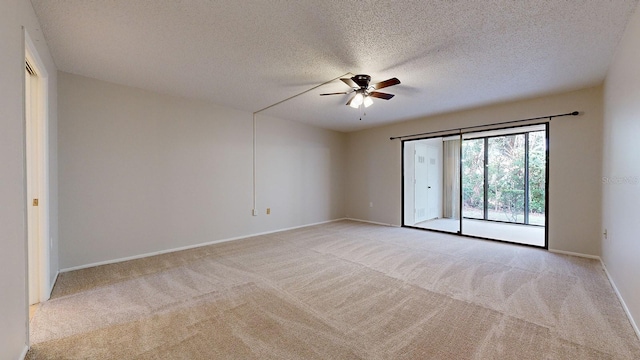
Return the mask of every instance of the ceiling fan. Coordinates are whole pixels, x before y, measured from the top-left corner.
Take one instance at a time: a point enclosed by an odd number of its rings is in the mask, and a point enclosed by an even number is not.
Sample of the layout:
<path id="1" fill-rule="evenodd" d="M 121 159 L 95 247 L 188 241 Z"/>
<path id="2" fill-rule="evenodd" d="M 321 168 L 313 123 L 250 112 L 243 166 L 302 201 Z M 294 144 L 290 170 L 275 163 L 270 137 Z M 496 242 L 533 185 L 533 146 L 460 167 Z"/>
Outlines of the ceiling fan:
<path id="1" fill-rule="evenodd" d="M 329 95 L 343 95 L 355 92 L 355 95 L 345 104 L 357 109 L 362 105 L 366 107 L 370 106 L 373 102 L 372 97 L 388 100 L 394 97 L 395 95 L 376 91 L 383 88 L 395 85 L 400 84 L 400 80 L 393 78 L 377 83 L 373 85 L 369 85 L 371 78 L 369 75 L 359 74 L 361 75 L 356 75 L 350 78 L 341 78 L 340 80 L 353 89 L 343 92 L 319 94 L 322 96 Z"/>

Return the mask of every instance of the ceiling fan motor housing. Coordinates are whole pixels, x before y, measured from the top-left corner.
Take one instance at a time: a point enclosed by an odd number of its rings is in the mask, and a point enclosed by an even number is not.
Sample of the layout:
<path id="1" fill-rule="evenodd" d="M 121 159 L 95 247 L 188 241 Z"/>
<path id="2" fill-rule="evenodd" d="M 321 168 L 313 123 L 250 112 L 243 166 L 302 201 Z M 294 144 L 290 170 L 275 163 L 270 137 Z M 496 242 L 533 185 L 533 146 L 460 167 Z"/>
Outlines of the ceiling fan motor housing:
<path id="1" fill-rule="evenodd" d="M 351 78 L 360 88 L 367 88 L 370 82 L 371 78 L 369 75 L 359 74 L 361 75 L 355 75 L 355 76 Z"/>

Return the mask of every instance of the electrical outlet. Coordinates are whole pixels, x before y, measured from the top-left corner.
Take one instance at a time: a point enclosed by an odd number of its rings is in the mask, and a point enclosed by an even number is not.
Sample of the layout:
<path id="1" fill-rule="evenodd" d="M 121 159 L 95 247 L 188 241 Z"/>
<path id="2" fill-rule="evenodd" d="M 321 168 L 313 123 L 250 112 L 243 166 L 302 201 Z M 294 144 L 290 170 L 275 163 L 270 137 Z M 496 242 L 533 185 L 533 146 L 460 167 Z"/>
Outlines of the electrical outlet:
<path id="1" fill-rule="evenodd" d="M 373 206 L 373 202 L 370 202 L 369 205 L 370 208 L 374 207 Z"/>
<path id="2" fill-rule="evenodd" d="M 604 234 L 604 238 L 605 240 L 608 239 L 608 232 L 606 228 L 604 230 L 603 236 Z"/>
<path id="3" fill-rule="evenodd" d="M 270 208 L 267 208 L 266 210 L 266 214 L 269 215 L 270 215 L 271 211 Z"/>
<path id="4" fill-rule="evenodd" d="M 258 211 L 255 209 L 252 210 L 252 215 L 254 216 L 258 216 Z"/>

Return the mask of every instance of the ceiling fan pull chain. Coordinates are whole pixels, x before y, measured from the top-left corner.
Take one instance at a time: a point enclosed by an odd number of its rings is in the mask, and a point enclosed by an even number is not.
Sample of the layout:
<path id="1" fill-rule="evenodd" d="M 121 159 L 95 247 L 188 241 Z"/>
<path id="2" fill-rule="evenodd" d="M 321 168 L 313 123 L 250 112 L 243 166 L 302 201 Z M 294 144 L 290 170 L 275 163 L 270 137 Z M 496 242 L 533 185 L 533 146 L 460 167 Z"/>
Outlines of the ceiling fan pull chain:
<path id="1" fill-rule="evenodd" d="M 361 106 L 359 107 L 361 112 L 361 115 L 359 120 L 362 121 L 362 117 L 365 116 L 366 116 L 365 107 L 363 105 L 359 105 Z"/>

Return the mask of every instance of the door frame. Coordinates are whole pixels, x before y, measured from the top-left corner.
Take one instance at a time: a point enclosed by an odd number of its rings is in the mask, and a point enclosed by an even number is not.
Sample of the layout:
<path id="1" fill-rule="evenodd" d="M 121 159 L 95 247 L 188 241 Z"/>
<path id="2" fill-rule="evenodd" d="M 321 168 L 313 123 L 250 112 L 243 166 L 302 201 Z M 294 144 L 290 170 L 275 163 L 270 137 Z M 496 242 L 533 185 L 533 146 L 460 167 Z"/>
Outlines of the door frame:
<path id="1" fill-rule="evenodd" d="M 37 129 L 36 139 L 29 139 L 26 130 L 26 97 L 23 102 L 24 114 L 24 155 L 25 181 L 24 187 L 26 191 L 27 171 L 29 165 L 26 157 L 27 145 L 32 141 L 38 141 L 36 157 L 38 158 L 38 176 L 35 180 L 38 191 L 38 220 L 39 236 L 32 240 L 39 250 L 38 263 L 39 273 L 37 278 L 39 282 L 38 287 L 39 291 L 38 298 L 40 302 L 49 300 L 52 289 L 50 277 L 51 271 L 50 267 L 52 242 L 50 235 L 50 222 L 49 167 L 49 109 L 48 72 L 27 30 L 23 28 L 24 40 L 24 59 L 38 76 L 35 92 L 35 98 L 36 106 L 31 109 L 32 115 L 36 117 Z M 29 262 L 29 246 L 30 237 L 27 230 L 25 242 L 25 252 L 27 268 L 26 289 L 27 305 L 29 302 L 29 272 L 32 271 Z M 31 200 L 27 198 L 27 192 L 25 191 L 24 205 L 31 206 Z M 24 77 L 22 86 L 26 86 L 27 80 L 24 69 L 20 69 Z M 27 206 L 25 209 L 25 218 L 28 222 L 30 217 Z M 23 87 L 23 97 L 26 91 Z M 24 225 L 28 230 L 28 224 Z"/>

